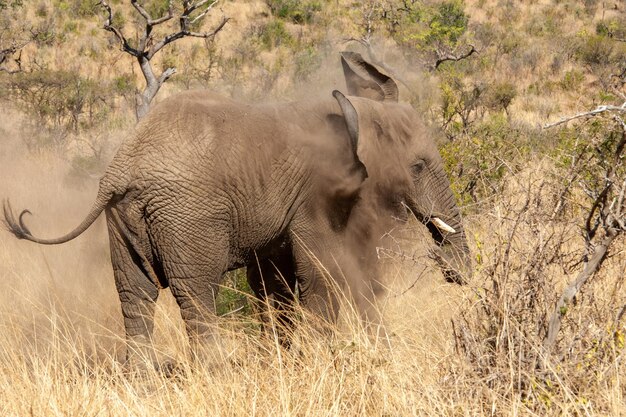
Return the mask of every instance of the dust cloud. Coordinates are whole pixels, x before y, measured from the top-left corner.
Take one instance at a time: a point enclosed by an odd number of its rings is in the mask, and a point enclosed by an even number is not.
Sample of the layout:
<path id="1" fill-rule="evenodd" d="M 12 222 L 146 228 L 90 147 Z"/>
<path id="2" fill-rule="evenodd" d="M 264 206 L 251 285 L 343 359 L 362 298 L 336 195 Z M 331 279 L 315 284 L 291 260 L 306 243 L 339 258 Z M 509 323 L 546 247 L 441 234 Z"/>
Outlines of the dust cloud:
<path id="1" fill-rule="evenodd" d="M 0 293 L 0 327 L 22 332 L 29 341 L 40 339 L 43 343 L 55 328 L 57 319 L 63 321 L 69 337 L 90 340 L 94 334 L 105 335 L 110 339 L 113 334 L 122 334 L 121 319 L 109 258 L 105 224 L 103 218 L 99 220 L 80 237 L 63 245 L 45 247 L 26 241 L 18 240 L 2 226 L 0 233 L 0 279 L 3 284 Z M 20 211 L 26 207 L 33 213 L 24 217 L 26 225 L 38 236 L 56 236 L 71 230 L 89 210 L 97 191 L 98 180 L 90 178 L 72 179 L 70 163 L 51 152 L 43 151 L 35 153 L 28 150 L 19 127 L 22 121 L 19 114 L 10 110 L 0 115 L 0 199 L 8 199 Z"/>

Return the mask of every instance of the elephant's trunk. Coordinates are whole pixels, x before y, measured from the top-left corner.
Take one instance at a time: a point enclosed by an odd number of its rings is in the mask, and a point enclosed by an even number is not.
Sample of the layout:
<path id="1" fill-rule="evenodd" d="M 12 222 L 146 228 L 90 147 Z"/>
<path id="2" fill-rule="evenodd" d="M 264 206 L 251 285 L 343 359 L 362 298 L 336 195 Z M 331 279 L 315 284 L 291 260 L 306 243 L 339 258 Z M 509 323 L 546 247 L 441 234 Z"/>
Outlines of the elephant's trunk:
<path id="1" fill-rule="evenodd" d="M 447 280 L 461 284 L 466 282 L 471 270 L 471 261 L 468 246 L 460 212 L 450 187 L 449 180 L 441 167 L 433 167 L 429 180 L 425 187 L 426 196 L 419 200 L 425 202 L 419 211 L 423 214 L 422 218 L 437 246 L 433 254 L 435 259 L 441 268 Z"/>

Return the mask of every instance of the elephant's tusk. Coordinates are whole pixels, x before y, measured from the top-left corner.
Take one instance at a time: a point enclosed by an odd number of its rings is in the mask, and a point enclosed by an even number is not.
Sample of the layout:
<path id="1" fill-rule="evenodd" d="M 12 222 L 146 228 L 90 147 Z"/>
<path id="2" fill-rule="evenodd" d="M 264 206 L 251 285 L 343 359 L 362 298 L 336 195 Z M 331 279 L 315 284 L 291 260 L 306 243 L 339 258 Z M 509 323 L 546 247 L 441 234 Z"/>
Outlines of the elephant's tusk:
<path id="1" fill-rule="evenodd" d="M 450 226 L 438 217 L 432 217 L 431 222 L 439 229 L 449 233 L 455 233 L 456 231 L 455 229 Z"/>

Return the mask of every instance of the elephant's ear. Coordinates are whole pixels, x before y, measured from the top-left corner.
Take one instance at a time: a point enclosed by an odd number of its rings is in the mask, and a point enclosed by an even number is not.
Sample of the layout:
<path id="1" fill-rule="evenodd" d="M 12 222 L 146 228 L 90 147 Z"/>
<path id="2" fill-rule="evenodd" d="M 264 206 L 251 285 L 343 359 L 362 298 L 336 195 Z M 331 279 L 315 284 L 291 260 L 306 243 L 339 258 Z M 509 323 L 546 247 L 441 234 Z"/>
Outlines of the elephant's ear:
<path id="1" fill-rule="evenodd" d="M 379 101 L 398 101 L 398 87 L 394 80 L 388 76 L 380 72 L 372 65 L 363 59 L 359 53 L 346 51 L 341 53 L 341 60 L 348 91 L 350 95 L 358 96 L 373 99 Z"/>
<path id="2" fill-rule="evenodd" d="M 359 140 L 359 128 L 358 115 L 356 110 L 352 103 L 340 92 L 338 90 L 334 90 L 332 94 L 337 101 L 343 113 L 346 126 L 350 140 L 350 147 L 357 169 L 361 170 L 363 174 L 363 178 L 367 178 L 367 169 L 360 159 L 357 152 Z"/>

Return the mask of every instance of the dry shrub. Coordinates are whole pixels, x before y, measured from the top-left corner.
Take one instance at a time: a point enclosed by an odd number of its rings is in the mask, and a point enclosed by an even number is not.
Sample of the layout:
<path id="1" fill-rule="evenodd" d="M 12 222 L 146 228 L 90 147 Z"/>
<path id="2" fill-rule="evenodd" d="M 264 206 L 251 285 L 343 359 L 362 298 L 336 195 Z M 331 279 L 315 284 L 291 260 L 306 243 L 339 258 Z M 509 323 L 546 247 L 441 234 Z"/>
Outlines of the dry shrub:
<path id="1" fill-rule="evenodd" d="M 625 325 L 621 322 L 626 298 L 623 285 L 626 260 L 623 253 L 624 237 L 615 242 L 602 268 L 574 299 L 574 303 L 559 311 L 563 323 L 556 345 L 550 349 L 546 341 L 549 321 L 563 290 L 576 276 L 586 259 L 585 243 L 581 231 L 585 216 L 584 207 L 572 203 L 583 198 L 563 192 L 571 184 L 564 180 L 565 172 L 544 161 L 508 180 L 508 187 L 488 212 L 475 219 L 476 253 L 478 268 L 475 291 L 453 323 L 457 351 L 463 360 L 459 369 L 451 369 L 451 374 L 468 388 L 467 395 L 478 397 L 507 414 L 511 404 L 516 404 L 527 413 L 565 415 L 617 415 L 626 411 L 623 401 L 626 388 L 621 381 L 626 375 L 623 364 Z M 562 212 L 563 197 L 568 194 L 567 208 Z"/>

